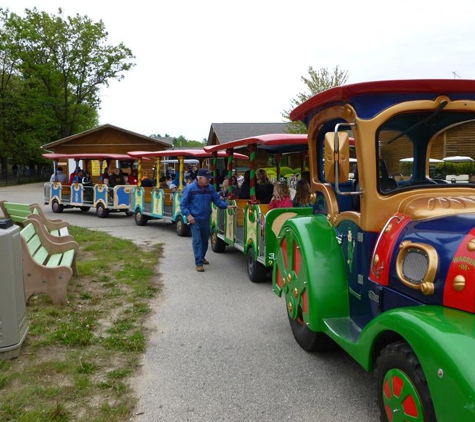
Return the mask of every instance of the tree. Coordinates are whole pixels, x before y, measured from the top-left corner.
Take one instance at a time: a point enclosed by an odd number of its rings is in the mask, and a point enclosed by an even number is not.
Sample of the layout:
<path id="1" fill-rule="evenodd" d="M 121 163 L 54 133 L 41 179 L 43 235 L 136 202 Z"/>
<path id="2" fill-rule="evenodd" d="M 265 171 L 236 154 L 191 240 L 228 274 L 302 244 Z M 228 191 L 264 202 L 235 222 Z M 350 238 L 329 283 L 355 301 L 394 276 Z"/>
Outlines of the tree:
<path id="1" fill-rule="evenodd" d="M 66 137 L 97 125 L 98 113 L 100 106 L 100 88 L 108 86 L 110 80 L 120 80 L 124 77 L 123 73 L 134 66 L 132 52 L 121 43 L 116 46 L 107 44 L 108 34 L 102 21 L 94 23 L 86 16 L 63 17 L 62 9 L 58 9 L 59 15 L 49 15 L 34 8 L 33 10 L 26 9 L 24 18 L 14 14 L 9 15 L 5 25 L 13 36 L 13 41 L 17 48 L 12 51 L 18 63 L 19 71 L 27 84 L 32 88 L 32 99 L 37 109 L 51 112 L 51 118 L 46 121 L 57 129 L 53 139 Z"/>
<path id="2" fill-rule="evenodd" d="M 174 148 L 184 148 L 203 147 L 205 144 L 205 142 L 194 141 L 192 140 L 188 140 L 183 136 L 179 136 L 178 138 L 174 138 L 173 140 L 173 144 Z"/>
<path id="3" fill-rule="evenodd" d="M 288 124 L 288 133 L 307 133 L 307 129 L 303 123 L 299 121 L 295 122 L 291 122 L 290 115 L 291 111 L 314 95 L 334 87 L 344 85 L 348 79 L 348 72 L 340 69 L 338 65 L 331 72 L 326 68 L 315 70 L 310 66 L 308 70 L 309 77 L 300 77 L 308 89 L 308 91 L 299 93 L 296 98 L 291 99 L 291 109 L 283 111 L 282 116 L 291 123 Z"/>
<path id="4" fill-rule="evenodd" d="M 10 30 L 3 25 L 0 29 L 0 157 L 3 169 L 7 169 L 7 160 L 9 158 L 18 164 L 28 164 L 30 158 L 28 152 L 40 146 L 29 137 L 29 126 L 27 122 L 28 118 L 34 111 L 26 97 L 27 88 L 18 70 L 18 60 L 15 53 L 17 47 L 13 40 L 14 36 Z M 8 12 L 0 9 L 0 22 L 5 22 L 8 17 Z"/>

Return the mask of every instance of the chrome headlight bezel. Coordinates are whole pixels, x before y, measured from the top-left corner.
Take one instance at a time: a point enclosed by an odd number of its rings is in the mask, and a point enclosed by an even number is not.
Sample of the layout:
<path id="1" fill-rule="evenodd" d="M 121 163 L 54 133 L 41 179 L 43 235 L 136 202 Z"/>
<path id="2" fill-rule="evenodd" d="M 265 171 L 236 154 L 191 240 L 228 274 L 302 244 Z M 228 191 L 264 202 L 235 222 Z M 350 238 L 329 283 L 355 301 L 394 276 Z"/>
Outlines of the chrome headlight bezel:
<path id="1" fill-rule="evenodd" d="M 413 289 L 420 290 L 423 294 L 430 295 L 434 294 L 434 282 L 438 266 L 438 255 L 435 249 L 430 245 L 419 243 L 413 243 L 410 241 L 405 241 L 400 244 L 400 249 L 397 257 L 396 266 L 397 275 L 403 284 Z M 423 276 L 418 279 L 411 278 L 406 274 L 410 271 L 405 267 L 408 265 L 407 261 L 408 255 L 417 254 L 424 257 L 426 262 L 426 267 L 422 270 Z"/>

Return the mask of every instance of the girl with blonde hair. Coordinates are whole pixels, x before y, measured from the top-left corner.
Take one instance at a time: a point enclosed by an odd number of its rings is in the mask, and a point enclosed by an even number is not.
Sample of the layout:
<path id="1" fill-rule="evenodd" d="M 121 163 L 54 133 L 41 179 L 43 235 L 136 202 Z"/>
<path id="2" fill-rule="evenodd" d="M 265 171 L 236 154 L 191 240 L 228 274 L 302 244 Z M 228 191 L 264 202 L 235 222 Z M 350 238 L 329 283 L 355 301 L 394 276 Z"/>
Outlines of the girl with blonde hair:
<path id="1" fill-rule="evenodd" d="M 274 185 L 274 194 L 269 204 L 269 209 L 293 207 L 290 191 L 289 187 L 285 184 L 278 183 L 277 181 Z"/>

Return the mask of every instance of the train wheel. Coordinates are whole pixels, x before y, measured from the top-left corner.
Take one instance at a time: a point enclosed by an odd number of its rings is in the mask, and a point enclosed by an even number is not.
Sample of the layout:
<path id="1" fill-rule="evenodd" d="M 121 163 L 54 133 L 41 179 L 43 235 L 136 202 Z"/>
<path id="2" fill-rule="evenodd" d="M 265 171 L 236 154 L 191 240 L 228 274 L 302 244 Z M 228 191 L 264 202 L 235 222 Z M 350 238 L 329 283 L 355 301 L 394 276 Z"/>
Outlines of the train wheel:
<path id="1" fill-rule="evenodd" d="M 99 218 L 107 218 L 109 214 L 109 209 L 105 208 L 105 206 L 101 203 L 97 205 L 96 209 L 96 213 Z"/>
<path id="2" fill-rule="evenodd" d="M 226 243 L 220 238 L 219 238 L 217 233 L 214 229 L 211 234 L 211 245 L 213 252 L 218 253 L 220 253 L 224 251 L 226 247 Z"/>
<path id="3" fill-rule="evenodd" d="M 135 213 L 135 221 L 136 225 L 140 226 L 144 226 L 146 225 L 148 221 L 148 217 L 142 214 L 140 210 L 138 208 Z"/>
<path id="4" fill-rule="evenodd" d="M 391 344 L 383 349 L 377 361 L 376 371 L 378 394 L 378 402 L 382 420 L 387 421 L 436 421 L 435 413 L 426 379 L 419 361 L 412 349 L 407 343 L 402 341 Z"/>
<path id="5" fill-rule="evenodd" d="M 64 209 L 64 206 L 61 204 L 55 199 L 52 203 L 52 211 L 55 213 L 62 213 Z"/>
<path id="6" fill-rule="evenodd" d="M 81 208 L 80 206 L 80 210 L 83 212 L 86 212 L 90 210 L 90 207 L 83 206 Z"/>
<path id="7" fill-rule="evenodd" d="M 287 230 L 281 242 L 276 255 L 276 261 L 275 282 L 282 291 L 286 300 L 286 305 L 290 326 L 295 339 L 302 349 L 310 352 L 317 351 L 328 351 L 333 350 L 338 347 L 335 342 L 329 337 L 325 333 L 313 331 L 309 328 L 305 320 L 306 318 L 310 319 L 308 304 L 308 283 L 309 279 L 305 262 L 303 249 L 300 245 L 295 233 L 291 230 Z"/>
<path id="8" fill-rule="evenodd" d="M 254 252 L 253 248 L 249 248 L 247 254 L 247 266 L 248 276 L 250 280 L 255 283 L 262 282 L 266 281 L 267 268 L 262 264 L 256 260 L 254 256 Z"/>
<path id="9" fill-rule="evenodd" d="M 300 315 L 297 319 L 292 318 L 290 314 L 288 313 L 289 322 L 295 339 L 302 349 L 309 352 L 322 352 L 334 350 L 338 347 L 335 342 L 324 333 L 311 331 L 303 321 L 303 319 Z"/>
<path id="10" fill-rule="evenodd" d="M 183 237 L 189 236 L 190 232 L 190 229 L 188 225 L 184 223 L 183 217 L 182 216 L 178 216 L 176 220 L 176 231 L 178 236 Z"/>

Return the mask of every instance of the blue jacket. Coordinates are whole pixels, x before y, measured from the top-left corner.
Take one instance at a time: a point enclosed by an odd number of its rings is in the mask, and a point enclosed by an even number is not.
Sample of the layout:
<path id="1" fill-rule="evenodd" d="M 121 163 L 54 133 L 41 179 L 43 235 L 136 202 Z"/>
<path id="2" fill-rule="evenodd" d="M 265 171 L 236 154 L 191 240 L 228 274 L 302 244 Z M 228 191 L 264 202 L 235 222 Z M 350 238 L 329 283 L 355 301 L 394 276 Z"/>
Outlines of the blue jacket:
<path id="1" fill-rule="evenodd" d="M 205 187 L 199 187 L 197 180 L 196 180 L 190 184 L 183 190 L 180 205 L 182 214 L 186 217 L 191 214 L 195 219 L 197 221 L 205 221 L 209 220 L 212 212 L 211 205 L 213 201 L 218 208 L 225 209 L 228 207 L 228 203 L 222 200 L 212 185 L 208 185 Z"/>

